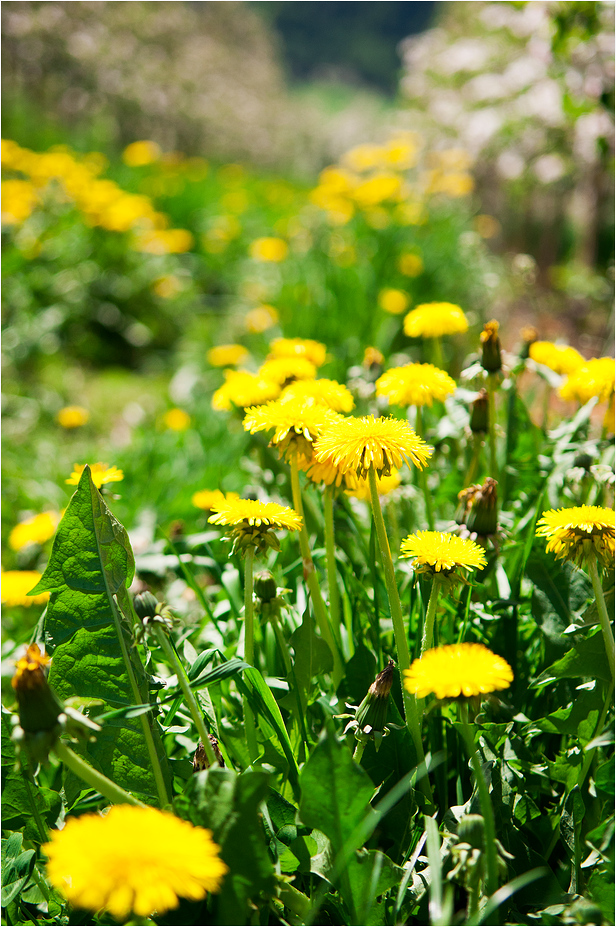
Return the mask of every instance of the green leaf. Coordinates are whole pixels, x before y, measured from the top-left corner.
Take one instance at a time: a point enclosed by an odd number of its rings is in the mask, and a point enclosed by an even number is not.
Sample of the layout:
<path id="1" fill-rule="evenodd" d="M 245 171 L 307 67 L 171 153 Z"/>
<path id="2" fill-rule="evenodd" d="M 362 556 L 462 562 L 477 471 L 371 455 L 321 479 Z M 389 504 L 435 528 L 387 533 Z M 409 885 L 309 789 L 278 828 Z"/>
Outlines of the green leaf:
<path id="1" fill-rule="evenodd" d="M 611 673 L 605 650 L 605 645 L 601 631 L 599 631 L 579 642 L 560 659 L 543 671 L 532 685 L 536 687 L 545 685 L 559 679 L 568 678 L 583 678 L 587 677 L 611 681 Z"/>
<path id="2" fill-rule="evenodd" d="M 315 676 L 330 672 L 333 666 L 333 660 L 330 648 L 324 640 L 315 634 L 311 611 L 308 607 L 304 613 L 302 624 L 291 635 L 289 642 L 294 649 L 294 662 L 295 680 L 300 693 L 303 708 L 305 708 L 312 681 Z"/>
<path id="3" fill-rule="evenodd" d="M 579 725 L 589 717 L 590 712 L 598 713 L 602 707 L 603 701 L 601 693 L 596 688 L 592 691 L 585 691 L 577 693 L 574 702 L 563 708 L 559 709 L 536 722 L 532 722 L 528 727 L 532 729 L 537 729 L 551 733 L 566 734 L 577 734 Z"/>
<path id="4" fill-rule="evenodd" d="M 238 925 L 249 923 L 249 899 L 256 899 L 260 892 L 272 893 L 274 885 L 272 864 L 269 858 L 259 808 L 269 793 L 269 774 L 263 769 L 249 770 L 239 775 L 228 769 L 213 768 L 193 776 L 185 793 L 176 803 L 179 811 L 194 823 L 212 829 L 214 841 L 221 847 L 221 856 L 230 869 L 224 880 L 221 892 L 213 898 L 215 910 L 213 924 Z"/>
<path id="5" fill-rule="evenodd" d="M 134 563 L 127 532 L 108 509 L 93 482 L 87 465 L 56 533 L 49 563 L 35 590 L 49 590 L 51 595 L 44 622 L 46 645 L 54 653 L 49 682 L 62 699 L 76 696 L 102 700 L 112 711 L 135 704 L 135 694 L 129 680 L 117 629 L 119 625 L 135 678 L 139 697 L 144 704 L 149 702 L 148 678 L 133 641 L 132 628 L 125 617 L 131 610 L 127 589 L 134 574 Z M 144 736 L 142 718 L 116 718 L 108 721 L 93 743 L 79 745 L 76 750 L 96 768 L 124 788 L 149 798 L 157 798 L 158 794 Z M 145 721 L 151 728 L 166 784 L 170 790 L 171 777 L 156 722 L 148 714 Z M 81 783 L 70 773 L 65 781 L 69 803 L 81 787 Z"/>
<path id="6" fill-rule="evenodd" d="M 354 854 L 349 864 L 349 881 L 355 902 L 358 918 L 356 922 L 367 925 L 385 925 L 386 905 L 376 903 L 376 899 L 395 885 L 399 883 L 404 874 L 404 870 L 398 866 L 388 857 L 378 850 L 360 850 Z"/>
<path id="7" fill-rule="evenodd" d="M 532 615 L 546 636 L 551 647 L 556 650 L 553 655 L 567 647 L 569 641 L 562 634 L 568 626 L 574 623 L 577 617 L 583 610 L 592 593 L 591 581 L 580 571 L 567 561 L 560 561 L 539 547 L 535 547 L 526 564 L 526 574 L 534 585 L 531 603 Z"/>
<path id="8" fill-rule="evenodd" d="M 1 903 L 4 908 L 23 890 L 30 878 L 35 865 L 36 851 L 32 849 L 24 851 L 22 847 L 23 837 L 22 833 L 14 833 L 7 839 L 2 841 L 2 882 Z"/>
<path id="9" fill-rule="evenodd" d="M 615 773 L 613 761 L 608 761 L 600 766 L 597 770 L 594 777 L 596 787 L 609 796 L 614 797 L 615 793 Z"/>

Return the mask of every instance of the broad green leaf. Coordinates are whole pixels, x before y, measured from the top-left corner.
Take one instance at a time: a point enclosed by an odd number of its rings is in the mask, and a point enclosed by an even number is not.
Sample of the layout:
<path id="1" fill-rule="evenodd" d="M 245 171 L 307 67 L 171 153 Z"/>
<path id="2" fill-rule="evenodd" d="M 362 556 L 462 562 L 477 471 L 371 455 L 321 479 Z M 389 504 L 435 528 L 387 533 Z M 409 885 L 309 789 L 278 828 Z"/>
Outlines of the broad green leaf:
<path id="1" fill-rule="evenodd" d="M 551 659 L 568 646 L 568 640 L 563 635 L 564 630 L 575 622 L 576 618 L 583 610 L 592 593 L 590 580 L 580 571 L 567 561 L 560 561 L 537 546 L 533 550 L 526 564 L 526 574 L 534 585 L 531 603 L 532 614 L 545 635 L 552 649 Z"/>
<path id="2" fill-rule="evenodd" d="M 308 607 L 304 613 L 302 624 L 292 634 L 289 641 L 294 650 L 294 677 L 300 693 L 303 709 L 305 709 L 313 677 L 332 671 L 333 660 L 330 648 L 324 640 L 316 636 L 311 611 Z"/>
<path id="3" fill-rule="evenodd" d="M 528 727 L 552 733 L 567 734 L 577 734 L 579 725 L 587 719 L 591 711 L 598 714 L 603 704 L 603 698 L 600 691 L 596 688 L 592 691 L 584 691 L 576 694 L 575 701 L 569 705 L 556 711 L 533 723 Z"/>
<path id="4" fill-rule="evenodd" d="M 378 850 L 360 850 L 355 853 L 349 863 L 349 880 L 354 899 L 358 917 L 358 923 L 369 925 L 381 925 L 385 923 L 386 905 L 377 903 L 376 899 L 395 885 L 399 883 L 404 874 L 404 870 L 398 866 L 388 857 Z"/>
<path id="5" fill-rule="evenodd" d="M 6 840 L 2 840 L 2 906 L 6 907 L 24 888 L 29 880 L 35 864 L 36 852 L 32 849 L 24 851 L 22 845 L 24 836 L 20 833 L 14 833 Z"/>
<path id="6" fill-rule="evenodd" d="M 148 678 L 133 642 L 132 629 L 124 615 L 130 614 L 127 589 L 134 573 L 134 562 L 127 533 L 111 513 L 92 481 L 87 465 L 56 533 L 49 563 L 35 590 L 51 592 L 44 624 L 46 644 L 53 656 L 49 682 L 61 698 L 78 697 L 100 699 L 112 710 L 134 705 L 136 699 L 127 674 L 117 630 L 119 626 L 136 681 L 139 698 L 145 703 L 149 702 Z M 142 717 L 110 719 L 93 743 L 79 745 L 78 750 L 85 759 L 124 788 L 150 798 L 158 797 L 144 735 Z M 170 774 L 156 723 L 149 714 L 143 716 L 151 728 L 166 784 L 170 786 Z M 69 803 L 81 787 L 73 775 L 67 775 L 66 786 Z"/>
<path id="7" fill-rule="evenodd" d="M 600 630 L 589 637 L 579 642 L 560 659 L 547 668 L 535 681 L 533 686 L 542 686 L 553 682 L 558 679 L 569 678 L 588 677 L 611 681 L 611 673 L 605 650 L 605 644 Z"/>

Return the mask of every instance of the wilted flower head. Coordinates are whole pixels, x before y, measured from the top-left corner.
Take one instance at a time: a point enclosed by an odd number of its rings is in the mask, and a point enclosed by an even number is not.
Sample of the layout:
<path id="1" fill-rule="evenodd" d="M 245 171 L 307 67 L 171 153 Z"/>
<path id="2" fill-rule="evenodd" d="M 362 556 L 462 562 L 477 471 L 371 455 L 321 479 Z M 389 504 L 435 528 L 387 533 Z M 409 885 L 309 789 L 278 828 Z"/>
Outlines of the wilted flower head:
<path id="1" fill-rule="evenodd" d="M 439 699 L 469 697 L 507 688 L 513 680 L 513 672 L 506 661 L 481 644 L 471 643 L 462 643 L 429 650 L 419 659 L 415 660 L 409 669 L 404 671 L 404 685 L 408 691 L 421 699 L 432 693 Z"/>
<path id="2" fill-rule="evenodd" d="M 469 326 L 465 314 L 459 306 L 444 301 L 419 305 L 404 318 L 404 333 L 410 337 L 423 337 L 428 338 L 466 332 Z"/>
<path id="3" fill-rule="evenodd" d="M 117 921 L 125 921 L 131 913 L 140 918 L 163 913 L 178 906 L 180 896 L 197 902 L 208 893 L 218 891 L 228 868 L 219 856 L 219 848 L 212 840 L 211 832 L 182 820 L 170 813 L 153 808 L 116 805 L 106 815 L 88 814 L 68 818 L 63 829 L 52 831 L 50 842 L 41 847 L 48 857 L 47 872 L 50 882 L 76 907 L 92 911 L 107 910 Z"/>
<path id="4" fill-rule="evenodd" d="M 482 348 L 481 366 L 489 373 L 496 373 L 502 369 L 501 347 L 500 340 L 498 333 L 499 329 L 499 323 L 495 320 L 491 320 L 484 325 L 484 328 L 480 335 L 480 340 Z"/>
<path id="5" fill-rule="evenodd" d="M 548 539 L 546 549 L 561 559 L 569 559 L 581 566 L 595 555 L 606 567 L 613 565 L 615 550 L 615 513 L 613 509 L 585 505 L 578 507 L 566 508 L 544 512 L 537 525 L 536 535 Z"/>
<path id="6" fill-rule="evenodd" d="M 431 364 L 412 363 L 401 367 L 389 368 L 376 382 L 376 394 L 380 397 L 387 397 L 390 405 L 415 406 L 431 405 L 435 399 L 442 402 L 455 391 L 456 387 L 455 381 L 444 371 Z"/>
<path id="7" fill-rule="evenodd" d="M 365 478 L 372 468 L 378 476 L 390 476 L 393 467 L 399 468 L 403 461 L 423 469 L 432 454 L 432 448 L 416 435 L 407 422 L 392 418 L 365 416 L 361 418 L 349 417 L 342 420 L 324 432 L 315 444 L 315 458 L 318 463 L 330 461 L 343 472 L 354 471 L 358 477 Z"/>

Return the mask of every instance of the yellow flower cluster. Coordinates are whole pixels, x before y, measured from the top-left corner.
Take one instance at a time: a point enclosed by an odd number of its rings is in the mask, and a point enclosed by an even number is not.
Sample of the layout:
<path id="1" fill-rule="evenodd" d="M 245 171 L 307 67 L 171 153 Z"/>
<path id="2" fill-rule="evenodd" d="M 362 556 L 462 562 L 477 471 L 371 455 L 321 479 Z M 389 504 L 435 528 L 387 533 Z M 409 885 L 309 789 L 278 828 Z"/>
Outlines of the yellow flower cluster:
<path id="1" fill-rule="evenodd" d="M 563 399 L 577 401 L 584 404 L 596 396 L 600 402 L 608 401 L 614 393 L 615 383 L 615 362 L 613 358 L 604 357 L 591 359 L 576 368 L 567 378 L 560 388 L 560 394 Z"/>
<path id="2" fill-rule="evenodd" d="M 13 179 L 2 182 L 3 220 L 10 224 L 18 224 L 26 220 L 45 195 L 58 196 L 58 187 L 62 198 L 72 203 L 82 212 L 87 223 L 116 232 L 135 231 L 133 246 L 138 250 L 156 254 L 179 253 L 187 251 L 192 247 L 192 235 L 184 229 L 169 229 L 167 216 L 156 211 L 149 197 L 125 192 L 113 181 L 98 177 L 106 166 L 106 160 L 100 153 L 78 157 L 62 145 L 40 153 L 21 147 L 11 140 L 2 140 L 2 168 L 23 175 L 27 180 Z"/>
<path id="3" fill-rule="evenodd" d="M 341 416 L 322 404 L 290 398 L 285 401 L 276 401 L 248 409 L 244 421 L 244 428 L 252 434 L 262 431 L 275 430 L 270 443 L 278 447 L 280 454 L 291 454 L 308 462 L 312 457 L 313 445 L 320 434 L 343 420 Z"/>
<path id="4" fill-rule="evenodd" d="M 212 399 L 212 408 L 218 411 L 230 411 L 233 407 L 242 408 L 260 404 L 277 398 L 280 392 L 280 385 L 259 375 L 244 371 L 238 371 L 227 369 L 223 371 L 225 383 L 214 392 Z"/>
<path id="5" fill-rule="evenodd" d="M 268 359 L 281 358 L 303 358 L 309 361 L 317 368 L 322 366 L 326 360 L 327 350 L 325 345 L 311 339 L 305 339 L 297 338 L 293 339 L 285 338 L 274 339 L 270 344 L 270 354 Z"/>

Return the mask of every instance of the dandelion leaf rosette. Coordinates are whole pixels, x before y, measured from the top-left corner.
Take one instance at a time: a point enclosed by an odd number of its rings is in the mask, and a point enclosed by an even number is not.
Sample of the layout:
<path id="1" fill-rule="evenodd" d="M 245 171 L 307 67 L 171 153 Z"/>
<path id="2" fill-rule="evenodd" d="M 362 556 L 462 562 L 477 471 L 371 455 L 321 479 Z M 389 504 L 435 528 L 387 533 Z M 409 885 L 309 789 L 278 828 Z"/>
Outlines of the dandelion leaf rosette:
<path id="1" fill-rule="evenodd" d="M 87 465 L 56 533 L 49 563 L 34 592 L 50 591 L 50 598 L 44 621 L 45 643 L 53 658 L 49 680 L 61 699 L 77 696 L 104 700 L 108 709 L 121 709 L 136 702 L 128 679 L 114 618 L 115 608 L 142 702 L 148 702 L 148 677 L 133 644 L 131 629 L 123 615 L 131 613 L 127 590 L 134 573 L 134 561 L 127 532 L 111 513 L 91 479 L 90 470 Z M 77 747 L 86 760 L 125 789 L 153 798 L 157 794 L 140 718 L 108 720 L 94 742 Z M 148 715 L 164 774 L 169 779 L 168 766 L 156 725 Z M 69 799 L 83 786 L 69 774 L 66 784 Z"/>

